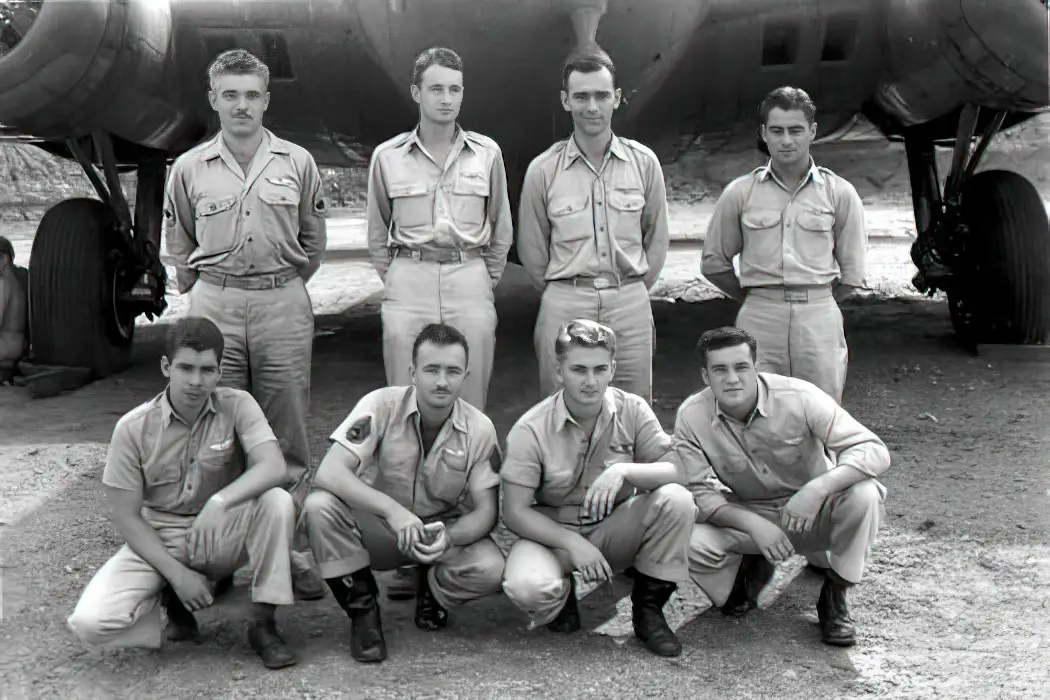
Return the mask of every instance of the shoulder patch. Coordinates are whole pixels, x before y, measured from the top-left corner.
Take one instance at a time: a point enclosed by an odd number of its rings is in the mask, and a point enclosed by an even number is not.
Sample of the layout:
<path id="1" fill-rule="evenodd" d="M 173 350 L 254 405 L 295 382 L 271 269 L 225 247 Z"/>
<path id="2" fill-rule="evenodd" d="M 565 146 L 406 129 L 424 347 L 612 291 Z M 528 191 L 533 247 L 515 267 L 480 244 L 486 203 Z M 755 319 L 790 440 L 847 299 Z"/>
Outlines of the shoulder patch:
<path id="1" fill-rule="evenodd" d="M 493 472 L 499 474 L 502 464 L 501 452 L 498 446 L 494 446 L 489 456 L 489 463 Z"/>
<path id="2" fill-rule="evenodd" d="M 361 444 L 371 435 L 371 416 L 365 416 L 356 420 L 348 429 L 346 433 L 346 437 L 349 442 L 353 444 Z"/>
<path id="3" fill-rule="evenodd" d="M 323 194 L 318 194 L 315 198 L 313 209 L 315 214 L 323 214 L 327 210 L 327 206 L 325 198 Z"/>

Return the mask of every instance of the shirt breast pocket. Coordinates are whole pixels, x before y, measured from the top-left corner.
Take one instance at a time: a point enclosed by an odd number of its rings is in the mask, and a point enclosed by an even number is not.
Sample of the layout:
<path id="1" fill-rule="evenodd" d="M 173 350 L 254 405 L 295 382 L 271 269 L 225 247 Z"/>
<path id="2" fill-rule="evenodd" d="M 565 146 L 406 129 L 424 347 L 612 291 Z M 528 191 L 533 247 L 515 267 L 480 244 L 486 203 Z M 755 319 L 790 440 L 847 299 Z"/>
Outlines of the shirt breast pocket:
<path id="1" fill-rule="evenodd" d="M 804 453 L 804 436 L 798 436 L 796 437 L 780 437 L 769 441 L 768 446 L 777 464 L 786 467 L 790 467 L 797 464 L 802 460 Z"/>
<path id="2" fill-rule="evenodd" d="M 464 224 L 472 226 L 481 226 L 485 220 L 486 200 L 490 193 L 490 184 L 488 179 L 483 173 L 464 173 L 457 178 L 452 186 L 450 200 L 453 220 L 458 224 Z"/>
<path id="3" fill-rule="evenodd" d="M 568 244 L 564 246 L 570 253 L 574 251 L 578 242 L 593 237 L 593 218 L 590 211 L 590 196 L 561 196 L 551 200 L 548 206 L 548 217 L 551 223 L 552 235 L 551 240 L 553 245 Z"/>
<path id="4" fill-rule="evenodd" d="M 468 473 L 468 452 L 465 448 L 461 449 L 445 447 L 433 473 L 427 484 L 427 491 L 433 497 L 449 504 L 454 505 L 459 502 L 465 491 Z"/>
<path id="5" fill-rule="evenodd" d="M 796 220 L 798 229 L 795 240 L 800 254 L 808 261 L 824 266 L 831 266 L 833 254 L 833 228 L 835 216 L 833 211 L 825 209 L 808 209 L 799 213 Z"/>
<path id="6" fill-rule="evenodd" d="M 749 208 L 744 210 L 741 216 L 741 230 L 743 238 L 743 252 L 752 258 L 757 258 L 756 262 L 761 265 L 768 265 L 779 264 L 782 244 L 781 235 L 782 213 L 777 210 L 754 208 Z"/>
<path id="7" fill-rule="evenodd" d="M 178 483 L 181 479 L 181 471 L 176 463 L 167 461 L 148 464 L 143 471 L 143 481 L 147 489 L 156 489 Z"/>
<path id="8" fill-rule="evenodd" d="M 645 197 L 640 190 L 614 189 L 609 191 L 607 197 L 610 210 L 613 214 L 612 226 L 616 239 L 624 249 L 640 247 L 642 243 L 641 236 L 641 217 L 645 204 Z"/>
<path id="9" fill-rule="evenodd" d="M 300 187 L 294 181 L 284 178 L 266 178 L 260 189 L 259 198 L 269 209 L 285 223 L 297 223 L 299 206 L 301 195 Z M 297 224 L 293 230 L 298 231 Z"/>
<path id="10" fill-rule="evenodd" d="M 205 254 L 210 255 L 228 252 L 233 249 L 236 239 L 236 210 L 238 199 L 235 195 L 222 197 L 203 195 L 195 205 L 195 230 L 196 238 L 201 249 Z"/>
<path id="11" fill-rule="evenodd" d="M 433 194 L 424 182 L 409 182 L 392 185 L 388 191 L 389 196 L 392 201 L 392 219 L 398 226 L 407 228 L 432 225 L 432 206 Z"/>

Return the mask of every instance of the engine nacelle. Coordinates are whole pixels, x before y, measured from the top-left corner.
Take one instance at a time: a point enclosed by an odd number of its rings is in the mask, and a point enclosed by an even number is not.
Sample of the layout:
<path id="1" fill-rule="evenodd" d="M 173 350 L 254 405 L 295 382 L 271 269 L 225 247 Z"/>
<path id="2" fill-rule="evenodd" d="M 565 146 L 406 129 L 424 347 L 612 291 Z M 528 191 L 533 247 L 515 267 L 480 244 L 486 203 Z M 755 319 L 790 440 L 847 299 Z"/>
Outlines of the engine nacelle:
<path id="1" fill-rule="evenodd" d="M 11 0 L 0 3 L 0 15 L 7 21 L 6 32 L 0 36 L 0 122 L 37 137 L 59 139 L 100 129 L 133 143 L 149 147 L 161 147 L 173 132 L 183 129 L 189 115 L 183 113 L 169 68 L 172 49 L 172 18 L 169 0 Z"/>

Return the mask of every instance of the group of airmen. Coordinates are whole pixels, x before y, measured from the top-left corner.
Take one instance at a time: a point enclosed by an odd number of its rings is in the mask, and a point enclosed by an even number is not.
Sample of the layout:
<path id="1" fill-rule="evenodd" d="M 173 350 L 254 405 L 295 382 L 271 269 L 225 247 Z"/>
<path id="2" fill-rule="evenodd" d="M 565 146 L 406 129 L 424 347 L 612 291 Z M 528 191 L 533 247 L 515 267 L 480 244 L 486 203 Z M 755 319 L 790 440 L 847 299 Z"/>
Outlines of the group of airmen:
<path id="1" fill-rule="evenodd" d="M 449 48 L 430 48 L 415 59 L 410 90 L 419 107 L 419 125 L 376 148 L 368 172 L 367 222 L 370 257 L 385 287 L 381 309 L 386 386 L 363 396 L 331 434 L 328 452 L 314 471 L 306 436 L 314 320 L 306 283 L 319 268 L 326 246 L 326 200 L 318 168 L 308 152 L 261 127 L 269 99 L 267 66 L 243 49 L 224 52 L 209 67 L 209 101 L 222 122 L 219 134 L 176 159 L 165 191 L 165 240 L 189 314 L 171 325 L 161 364 L 166 390 L 121 418 L 113 433 L 103 477 L 115 527 L 127 542 L 91 579 L 67 625 L 86 645 L 160 648 L 163 639 L 199 639 L 195 613 L 228 591 L 238 568 L 251 568 L 249 643 L 269 669 L 293 665 L 298 657 L 276 628 L 276 608 L 325 596 L 325 584 L 350 620 L 350 655 L 363 663 L 387 658 L 375 571 L 398 571 L 399 595 L 415 597 L 415 624 L 424 631 L 445 628 L 450 608 L 501 592 L 536 625 L 567 634 L 581 628 L 577 582 L 602 582 L 623 571 L 632 579 L 633 631 L 653 654 L 676 657 L 683 649 L 662 610 L 679 583 L 691 579 L 724 614 L 740 616 L 755 607 L 777 564 L 801 553 L 825 578 L 817 606 L 823 642 L 847 647 L 856 641 L 846 591 L 859 582 L 883 515 L 884 489 L 877 479 L 891 464 L 885 444 L 840 407 L 847 359 L 839 301 L 863 285 L 865 237 L 861 202 L 850 184 L 812 162 L 808 148 L 816 132 L 814 105 L 801 89 L 779 88 L 759 108 L 770 162 L 729 185 L 717 203 L 704 246 L 702 272 L 728 296 L 743 302 L 736 326 L 703 332 L 697 346 L 705 388 L 684 400 L 669 435 L 651 408 L 655 332 L 648 292 L 660 274 L 670 242 L 662 167 L 650 148 L 613 134 L 610 121 L 621 100 L 614 65 L 605 54 L 576 56 L 563 66 L 561 101 L 574 122 L 573 134 L 534 159 L 526 172 L 514 231 L 501 150 L 494 141 L 457 125 L 463 90 L 463 61 Z M 493 297 L 512 243 L 542 297 L 534 334 L 541 400 L 515 422 L 503 445 L 485 412 L 497 321 Z"/>

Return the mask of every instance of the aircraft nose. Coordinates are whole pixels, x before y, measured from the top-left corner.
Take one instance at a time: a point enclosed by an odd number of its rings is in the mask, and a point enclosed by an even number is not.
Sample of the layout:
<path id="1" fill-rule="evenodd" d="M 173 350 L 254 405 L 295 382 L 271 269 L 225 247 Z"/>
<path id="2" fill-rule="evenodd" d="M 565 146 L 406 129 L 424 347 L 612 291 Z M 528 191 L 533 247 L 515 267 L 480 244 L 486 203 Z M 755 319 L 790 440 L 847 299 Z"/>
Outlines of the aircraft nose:
<path id="1" fill-rule="evenodd" d="M 1048 69 L 1047 33 L 1050 28 L 1050 15 L 1045 0 L 959 0 L 962 16 L 977 42 L 959 42 L 957 46 L 967 64 L 985 80 L 1011 95 L 1015 101 L 1020 98 L 1030 103 L 1033 108 L 1050 106 L 1050 77 Z"/>

